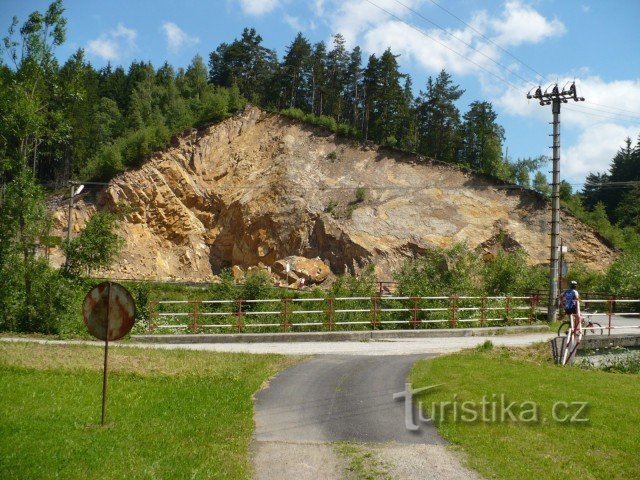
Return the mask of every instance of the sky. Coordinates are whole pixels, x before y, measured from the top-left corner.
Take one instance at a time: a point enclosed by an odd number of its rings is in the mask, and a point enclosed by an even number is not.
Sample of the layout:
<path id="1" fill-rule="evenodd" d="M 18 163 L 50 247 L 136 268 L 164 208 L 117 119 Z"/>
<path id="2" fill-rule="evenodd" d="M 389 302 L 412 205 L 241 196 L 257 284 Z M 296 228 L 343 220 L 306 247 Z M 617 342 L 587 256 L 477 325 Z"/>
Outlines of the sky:
<path id="1" fill-rule="evenodd" d="M 637 142 L 640 131 L 640 0 L 509 0 L 505 1 L 447 0 L 66 0 L 67 41 L 56 53 L 63 62 L 78 48 L 83 48 L 90 63 L 99 68 L 107 64 L 128 66 L 132 60 L 151 60 L 156 67 L 167 61 L 175 67 L 186 67 L 197 53 L 206 59 L 219 44 L 239 37 L 244 27 L 255 27 L 267 46 L 282 55 L 299 30 L 313 43 L 323 40 L 330 44 L 332 34 L 342 33 L 349 47 L 360 45 L 365 55 L 380 54 L 389 47 L 397 54 L 402 71 L 411 75 L 416 95 L 430 76 L 436 76 L 444 68 L 465 91 L 458 105 L 463 113 L 473 100 L 491 101 L 506 132 L 505 149 L 511 159 L 551 154 L 551 108 L 526 99 L 526 93 L 536 85 L 564 84 L 575 81 L 579 95 L 587 98 L 585 102 L 563 104 L 561 116 L 561 177 L 579 188 L 588 172 L 604 172 L 627 136 Z M 14 14 L 21 22 L 34 10 L 45 11 L 49 0 L 0 0 L 0 29 L 7 29 Z"/>

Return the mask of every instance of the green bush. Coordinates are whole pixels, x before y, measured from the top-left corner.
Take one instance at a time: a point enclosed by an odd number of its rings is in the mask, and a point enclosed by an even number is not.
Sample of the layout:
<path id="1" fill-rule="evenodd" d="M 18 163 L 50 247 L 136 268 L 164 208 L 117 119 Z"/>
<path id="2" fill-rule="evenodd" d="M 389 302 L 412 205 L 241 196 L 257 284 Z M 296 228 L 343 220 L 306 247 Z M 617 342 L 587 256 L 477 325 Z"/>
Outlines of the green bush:
<path id="1" fill-rule="evenodd" d="M 363 187 L 357 187 L 355 193 L 356 200 L 359 204 L 360 203 L 364 201 L 366 196 L 366 189 Z"/>
<path id="2" fill-rule="evenodd" d="M 494 260 L 485 263 L 482 276 L 484 284 L 482 290 L 488 295 L 512 295 L 519 294 L 545 288 L 547 276 L 546 268 L 540 266 L 531 266 L 527 264 L 527 256 L 524 251 L 519 250 L 515 252 L 509 253 L 499 251 Z"/>
<path id="3" fill-rule="evenodd" d="M 407 260 L 400 269 L 393 275 L 398 284 L 398 293 L 402 296 L 436 296 L 457 293 L 463 293 L 467 295 L 479 294 L 483 291 L 481 278 L 482 268 L 482 263 L 477 254 L 471 251 L 463 244 L 455 244 L 448 249 L 436 248 L 427 250 L 423 256 L 414 260 Z"/>
<path id="4" fill-rule="evenodd" d="M 603 289 L 608 292 L 619 296 L 626 296 L 640 299 L 640 251 L 630 251 L 624 253 L 615 261 L 611 265 L 605 275 L 603 283 Z"/>

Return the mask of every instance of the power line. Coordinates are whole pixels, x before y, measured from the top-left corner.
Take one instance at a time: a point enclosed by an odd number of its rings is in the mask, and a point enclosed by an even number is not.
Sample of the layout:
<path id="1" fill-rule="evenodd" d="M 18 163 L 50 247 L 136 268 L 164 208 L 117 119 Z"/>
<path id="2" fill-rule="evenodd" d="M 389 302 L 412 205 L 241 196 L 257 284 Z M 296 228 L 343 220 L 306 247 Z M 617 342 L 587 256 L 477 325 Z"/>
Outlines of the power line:
<path id="1" fill-rule="evenodd" d="M 433 4 L 445 12 L 465 25 L 479 35 L 488 42 L 492 44 L 521 64 L 537 75 L 543 80 L 546 80 L 546 77 L 529 65 L 495 42 L 486 36 L 481 32 L 444 7 L 434 0 L 428 0 Z"/>
<path id="2" fill-rule="evenodd" d="M 599 112 L 605 113 L 605 114 L 613 116 L 626 117 L 637 120 L 640 120 L 640 113 L 636 116 L 622 113 L 618 113 L 588 106 L 580 104 L 576 106 L 578 106 L 582 108 Z"/>
<path id="3" fill-rule="evenodd" d="M 507 71 L 509 73 L 529 84 L 536 85 L 538 84 L 524 77 L 523 77 L 516 72 L 512 71 L 509 67 L 499 62 L 467 42 L 450 32 L 448 30 L 429 19 L 416 10 L 406 5 L 398 0 L 393 0 L 397 3 L 421 18 L 438 28 L 451 37 L 457 40 L 486 58 L 493 63 Z"/>
<path id="4" fill-rule="evenodd" d="M 602 104 L 597 103 L 592 101 L 586 101 L 591 104 L 602 107 L 629 113 L 635 114 L 640 116 L 640 112 L 634 111 L 629 110 Z"/>
<path id="5" fill-rule="evenodd" d="M 418 27 L 408 22 L 370 0 L 365 0 L 370 4 L 384 12 L 398 21 L 404 24 L 440 45 L 454 53 L 485 72 L 489 74 L 510 87 L 518 91 L 522 91 L 521 87 L 515 85 L 506 79 L 487 69 L 481 65 L 435 38 L 431 36 Z"/>
<path id="6" fill-rule="evenodd" d="M 569 107 L 564 107 L 568 110 L 586 115 L 587 115 L 614 120 L 620 120 L 620 117 L 615 116 L 617 115 L 613 114 L 593 113 L 591 112 Z M 640 118 L 637 119 L 640 120 Z"/>

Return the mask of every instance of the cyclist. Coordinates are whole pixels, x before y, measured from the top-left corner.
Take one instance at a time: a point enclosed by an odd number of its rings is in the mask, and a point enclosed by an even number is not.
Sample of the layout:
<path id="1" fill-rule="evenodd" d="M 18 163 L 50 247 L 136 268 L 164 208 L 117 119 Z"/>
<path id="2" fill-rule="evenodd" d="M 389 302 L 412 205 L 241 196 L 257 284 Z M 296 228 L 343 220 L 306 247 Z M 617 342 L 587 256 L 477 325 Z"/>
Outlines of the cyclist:
<path id="1" fill-rule="evenodd" d="M 578 311 L 579 303 L 580 298 L 577 289 L 577 281 L 570 281 L 570 288 L 562 292 L 561 296 L 561 300 L 563 304 L 564 308 L 566 314 L 570 316 L 575 315 L 576 320 L 579 319 Z"/>

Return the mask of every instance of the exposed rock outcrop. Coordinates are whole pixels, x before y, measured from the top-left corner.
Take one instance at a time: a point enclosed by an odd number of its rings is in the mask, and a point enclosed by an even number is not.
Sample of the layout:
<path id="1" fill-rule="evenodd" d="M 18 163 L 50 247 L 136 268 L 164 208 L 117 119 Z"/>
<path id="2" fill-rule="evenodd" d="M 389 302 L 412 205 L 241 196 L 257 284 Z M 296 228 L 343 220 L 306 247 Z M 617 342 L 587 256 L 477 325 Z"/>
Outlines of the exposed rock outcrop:
<path id="1" fill-rule="evenodd" d="M 113 209 L 117 203 L 129 204 L 130 212 L 121 224 L 121 235 L 127 241 L 120 259 L 108 274 L 114 277 L 207 280 L 223 268 L 237 265 L 243 268 L 260 264 L 273 268 L 278 260 L 294 255 L 311 259 L 318 257 L 336 274 L 355 271 L 373 261 L 380 277 L 386 278 L 407 259 L 435 246 L 447 246 L 455 242 L 466 242 L 470 248 L 494 245 L 505 238 L 526 250 L 532 263 L 546 263 L 549 255 L 547 202 L 533 191 L 509 188 L 488 177 L 480 176 L 453 166 L 418 160 L 415 156 L 384 148 L 363 148 L 356 142 L 337 138 L 323 130 L 250 107 L 240 114 L 216 125 L 190 131 L 175 139 L 170 147 L 151 156 L 141 168 L 121 174 L 95 196 L 88 193 L 79 200 L 73 216 L 74 231 L 78 231 L 94 209 Z M 579 260 L 594 268 L 603 268 L 613 260 L 615 253 L 596 232 L 563 211 L 563 241 L 570 246 L 570 260 Z M 59 232 L 66 230 L 66 210 L 62 208 L 54 214 Z"/>

